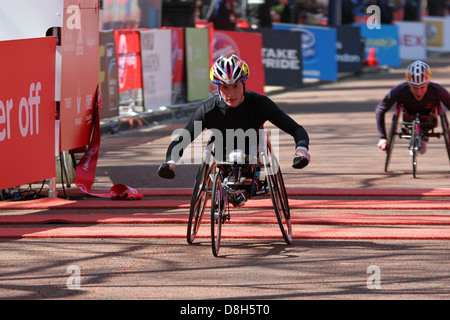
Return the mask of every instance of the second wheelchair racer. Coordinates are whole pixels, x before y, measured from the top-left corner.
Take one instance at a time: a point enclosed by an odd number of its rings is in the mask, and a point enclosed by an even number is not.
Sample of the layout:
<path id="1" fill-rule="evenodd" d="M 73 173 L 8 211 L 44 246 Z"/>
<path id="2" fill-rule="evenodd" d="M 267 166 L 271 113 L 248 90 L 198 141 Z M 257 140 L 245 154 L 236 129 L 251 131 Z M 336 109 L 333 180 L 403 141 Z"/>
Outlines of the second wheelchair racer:
<path id="1" fill-rule="evenodd" d="M 437 83 L 431 82 L 431 70 L 428 64 L 422 61 L 418 60 L 409 65 L 406 70 L 406 82 L 403 82 L 392 88 L 384 98 L 377 106 L 375 110 L 379 139 L 377 146 L 384 150 L 387 143 L 387 139 L 385 121 L 385 114 L 395 103 L 400 104 L 404 106 L 408 114 L 413 115 L 417 113 L 429 113 L 430 109 L 442 102 L 448 108 L 450 108 L 450 93 L 444 87 Z M 422 146 L 418 153 L 422 154 L 426 152 L 426 142 L 422 140 Z"/>
<path id="2" fill-rule="evenodd" d="M 268 97 L 245 89 L 245 82 L 249 76 L 249 68 L 246 62 L 234 54 L 228 57 L 222 56 L 216 60 L 210 71 L 210 80 L 217 85 L 218 95 L 202 102 L 193 115 L 185 128 L 190 134 L 191 142 L 196 138 L 194 134 L 194 122 L 200 121 L 202 125 L 202 131 L 206 129 L 218 129 L 225 139 L 227 129 L 235 130 L 240 129 L 246 131 L 253 128 L 257 133 L 267 120 L 293 137 L 295 142 L 295 157 L 302 160 L 301 164 L 294 163 L 294 167 L 300 168 L 305 166 L 310 162 L 309 145 L 309 137 L 306 130 L 283 111 Z M 174 178 L 176 165 L 172 152 L 178 144 L 183 143 L 180 135 L 170 143 L 166 155 L 166 162 L 161 165 L 157 173 L 161 177 L 170 179 Z M 183 154 L 177 154 L 180 158 Z"/>

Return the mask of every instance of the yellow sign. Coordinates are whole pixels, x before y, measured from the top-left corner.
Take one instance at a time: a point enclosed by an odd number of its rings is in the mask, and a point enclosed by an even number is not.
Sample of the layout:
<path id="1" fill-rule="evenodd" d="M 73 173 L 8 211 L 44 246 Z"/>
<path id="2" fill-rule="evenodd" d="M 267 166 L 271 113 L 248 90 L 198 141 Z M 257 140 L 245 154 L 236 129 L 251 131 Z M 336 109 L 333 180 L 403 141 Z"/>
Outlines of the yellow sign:
<path id="1" fill-rule="evenodd" d="M 443 36 L 444 34 L 443 21 L 437 21 L 427 20 L 423 22 L 425 22 L 426 34 L 427 46 L 429 47 L 442 48 L 444 47 Z"/>

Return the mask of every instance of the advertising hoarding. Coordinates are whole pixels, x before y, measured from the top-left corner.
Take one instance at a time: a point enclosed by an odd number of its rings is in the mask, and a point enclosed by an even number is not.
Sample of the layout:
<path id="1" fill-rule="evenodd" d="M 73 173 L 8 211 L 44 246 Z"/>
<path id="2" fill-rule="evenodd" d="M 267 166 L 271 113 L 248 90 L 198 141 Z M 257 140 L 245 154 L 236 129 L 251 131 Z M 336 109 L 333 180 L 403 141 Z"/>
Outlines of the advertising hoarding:
<path id="1" fill-rule="evenodd" d="M 100 32 L 99 37 L 99 86 L 103 102 L 103 106 L 100 110 L 100 118 L 111 118 L 119 115 L 119 91 L 118 87 L 117 64 L 116 50 L 115 46 L 114 35 L 112 31 L 107 32 Z"/>
<path id="2" fill-rule="evenodd" d="M 427 56 L 427 47 L 425 31 L 425 27 L 424 23 L 420 22 L 404 21 L 396 21 L 395 24 L 398 28 L 399 40 L 400 44 L 399 51 L 400 59 L 405 60 L 426 60 Z"/>
<path id="3" fill-rule="evenodd" d="M 381 24 L 379 29 L 374 28 L 370 29 L 364 24 L 360 24 L 361 35 L 365 40 L 365 56 L 367 57 L 371 48 L 375 48 L 376 56 L 380 65 L 395 67 L 399 67 L 401 63 L 399 52 L 399 46 L 398 27 L 394 25 Z"/>
<path id="4" fill-rule="evenodd" d="M 208 29 L 185 28 L 185 43 L 187 86 L 187 101 L 203 100 L 209 97 L 209 84 L 210 83 L 209 76 L 210 63 L 209 52 L 209 33 Z"/>
<path id="5" fill-rule="evenodd" d="M 0 70 L 2 70 L 0 77 L 0 148 L 1 152 L 0 163 L 0 189 L 8 188 L 49 178 L 55 176 L 56 151 L 55 142 L 55 61 L 56 37 L 41 38 L 5 41 L 0 41 L 0 51 L 2 55 L 0 62 Z"/>
<path id="6" fill-rule="evenodd" d="M 264 67 L 266 85 L 275 86 L 300 87 L 303 85 L 302 68 L 301 34 L 297 32 L 292 32 L 285 30 L 276 30 L 265 28 L 259 29 L 252 29 L 256 32 L 260 32 L 263 37 L 263 42 L 262 55 Z"/>
<path id="7" fill-rule="evenodd" d="M 422 21 L 425 25 L 426 39 L 427 46 L 430 51 L 446 52 L 450 52 L 450 16 L 445 17 L 424 17 Z"/>
<path id="8" fill-rule="evenodd" d="M 61 71 L 61 99 L 60 108 L 61 134 L 60 151 L 69 150 L 85 146 L 89 144 L 93 113 L 92 107 L 98 83 L 99 63 L 99 40 L 98 15 L 99 9 L 97 0 L 64 0 L 63 25 L 61 32 L 61 46 L 62 50 Z"/>
<path id="9" fill-rule="evenodd" d="M 184 28 L 179 27 L 177 28 L 167 28 L 172 31 L 171 38 L 171 44 L 172 76 L 172 98 L 171 100 L 173 104 L 185 102 L 186 100 L 186 87 L 185 48 L 184 44 L 185 40 Z"/>
<path id="10" fill-rule="evenodd" d="M 336 29 L 332 28 L 306 26 L 304 25 L 296 25 L 276 23 L 277 24 L 273 24 L 273 28 L 279 30 L 288 30 L 301 32 L 302 41 L 301 42 L 303 66 L 303 77 L 332 81 L 337 81 L 337 63 L 336 58 L 337 48 L 336 50 L 337 34 Z"/>
<path id="11" fill-rule="evenodd" d="M 358 26 L 343 25 L 337 27 L 337 57 L 338 71 L 341 72 L 361 72 L 363 68 L 364 56 L 364 51 L 363 40 L 360 35 L 360 31 Z"/>
<path id="12" fill-rule="evenodd" d="M 264 94 L 265 78 L 265 74 L 262 55 L 263 42 L 261 34 L 248 32 L 227 31 L 215 30 L 214 33 L 214 47 L 213 62 L 222 55 L 226 56 L 231 54 L 235 54 L 245 61 L 249 66 L 250 72 L 250 76 L 246 83 L 246 89 L 262 94 Z"/>
<path id="13" fill-rule="evenodd" d="M 170 54 L 171 50 L 171 36 L 172 32 L 169 30 L 141 30 L 140 33 L 143 88 L 144 106 L 145 110 L 155 109 L 161 106 L 166 106 L 171 104 L 172 84 L 172 59 Z"/>

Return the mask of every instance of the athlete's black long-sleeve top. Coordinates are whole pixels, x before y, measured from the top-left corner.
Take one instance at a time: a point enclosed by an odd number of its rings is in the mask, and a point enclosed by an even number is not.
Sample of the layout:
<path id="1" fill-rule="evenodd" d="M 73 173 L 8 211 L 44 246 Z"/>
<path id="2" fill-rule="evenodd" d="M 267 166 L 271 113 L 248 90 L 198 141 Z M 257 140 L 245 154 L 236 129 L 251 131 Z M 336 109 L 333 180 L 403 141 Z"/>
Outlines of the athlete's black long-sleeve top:
<path id="1" fill-rule="evenodd" d="M 437 105 L 441 102 L 448 108 L 450 108 L 450 94 L 445 88 L 438 84 L 430 81 L 427 92 L 421 100 L 417 101 L 414 97 L 409 87 L 407 82 L 403 82 L 394 87 L 377 106 L 375 111 L 376 113 L 377 126 L 380 139 L 386 139 L 385 117 L 385 113 L 396 103 L 403 105 L 406 109 L 408 113 L 412 115 L 426 111 Z"/>
<path id="2" fill-rule="evenodd" d="M 296 147 L 303 147 L 308 149 L 309 145 L 309 137 L 305 129 L 284 112 L 268 97 L 251 91 L 244 91 L 245 99 L 239 106 L 230 108 L 222 101 L 218 95 L 211 98 L 203 102 L 195 112 L 184 129 L 190 134 L 187 138 L 182 138 L 187 135 L 181 135 L 174 139 L 169 146 L 166 155 L 166 161 L 172 160 L 176 161 L 181 157 L 183 150 L 178 146 L 181 142 L 185 148 L 190 143 L 205 129 L 214 129 L 220 131 L 222 137 L 226 138 L 226 129 L 236 130 L 241 129 L 245 131 L 253 128 L 257 133 L 267 120 L 283 131 L 291 135 L 294 139 Z M 194 130 L 194 123 L 197 121 L 201 122 L 201 130 Z M 174 157 L 172 154 L 174 149 L 179 152 Z M 190 139 L 190 141 L 183 141 L 183 139 Z M 226 144 L 224 141 L 224 148 Z"/>

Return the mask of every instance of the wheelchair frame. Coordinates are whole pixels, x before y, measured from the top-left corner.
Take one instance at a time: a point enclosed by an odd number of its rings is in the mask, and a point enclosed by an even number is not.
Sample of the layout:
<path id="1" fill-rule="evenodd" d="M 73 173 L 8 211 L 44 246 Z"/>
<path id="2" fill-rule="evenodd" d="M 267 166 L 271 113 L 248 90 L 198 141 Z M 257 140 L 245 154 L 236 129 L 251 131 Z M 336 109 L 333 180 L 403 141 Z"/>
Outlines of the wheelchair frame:
<path id="1" fill-rule="evenodd" d="M 213 255 L 217 257 L 220 249 L 222 233 L 222 225 L 230 219 L 229 199 L 234 194 L 244 191 L 248 193 L 248 199 L 265 194 L 270 193 L 277 221 L 286 244 L 292 243 L 292 228 L 290 220 L 290 212 L 287 194 L 282 175 L 277 158 L 272 152 L 271 144 L 266 135 L 264 135 L 267 140 L 262 145 L 258 152 L 258 160 L 256 164 L 244 164 L 217 162 L 214 158 L 214 151 L 206 149 L 203 160 L 198 170 L 192 193 L 187 232 L 187 243 L 192 244 L 198 232 L 208 201 L 211 203 L 211 243 Z M 242 176 L 243 169 L 250 169 L 252 173 L 248 176 Z"/>
<path id="2" fill-rule="evenodd" d="M 442 103 L 431 108 L 429 113 L 425 114 L 421 114 L 417 113 L 413 115 L 408 114 L 405 107 L 399 104 L 396 107 L 392 120 L 391 128 L 390 128 L 386 150 L 385 172 L 388 172 L 388 168 L 396 137 L 402 138 L 410 140 L 409 147 L 409 151 L 412 157 L 412 169 L 413 177 L 417 178 L 417 157 L 423 140 L 428 140 L 429 137 L 435 137 L 439 138 L 443 135 L 448 156 L 450 162 L 450 137 L 448 121 Z M 442 132 L 435 132 L 435 130 L 438 126 L 438 116 L 440 119 Z M 397 130 L 400 115 L 403 115 L 400 131 Z"/>

